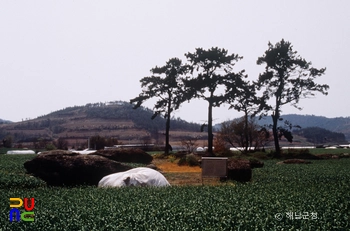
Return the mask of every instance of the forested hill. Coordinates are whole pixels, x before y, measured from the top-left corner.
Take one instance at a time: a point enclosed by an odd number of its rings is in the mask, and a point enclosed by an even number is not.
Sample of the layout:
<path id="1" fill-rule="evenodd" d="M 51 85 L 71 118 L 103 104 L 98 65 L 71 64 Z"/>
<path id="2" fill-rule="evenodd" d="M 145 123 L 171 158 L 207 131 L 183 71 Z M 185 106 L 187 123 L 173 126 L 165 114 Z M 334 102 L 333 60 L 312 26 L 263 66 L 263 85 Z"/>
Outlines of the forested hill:
<path id="1" fill-rule="evenodd" d="M 280 121 L 280 126 L 283 126 L 284 121 L 286 121 L 286 120 L 290 122 L 294 125 L 298 125 L 302 128 L 315 127 L 323 128 L 334 132 L 342 133 L 346 136 L 347 140 L 350 140 L 350 117 L 346 117 L 328 118 L 323 116 L 307 115 L 288 114 L 286 115 L 282 115 L 283 121 Z M 261 125 L 268 124 L 272 123 L 271 117 L 266 117 L 264 118 L 258 122 Z"/>
<path id="2" fill-rule="evenodd" d="M 159 116 L 152 120 L 153 110 L 143 107 L 137 109 L 133 109 L 133 106 L 126 102 L 118 101 L 116 102 L 112 102 L 105 104 L 101 103 L 93 104 L 87 104 L 84 108 L 86 111 L 87 117 L 91 118 L 108 119 L 118 119 L 131 120 L 140 128 L 147 130 L 165 130 L 165 120 L 163 117 Z M 175 130 L 200 131 L 200 125 L 195 123 L 190 123 L 183 120 L 179 118 L 171 118 L 171 129 Z"/>
<path id="3" fill-rule="evenodd" d="M 4 124 L 13 123 L 11 121 L 0 119 L 0 124 Z"/>
<path id="4" fill-rule="evenodd" d="M 43 118 L 60 117 L 62 118 L 71 116 L 72 117 L 78 117 L 86 115 L 86 118 L 92 119 L 111 120 L 131 120 L 135 124 L 136 128 L 143 129 L 151 131 L 156 130 L 165 130 L 165 120 L 163 117 L 159 116 L 152 120 L 153 111 L 147 108 L 141 106 L 141 107 L 137 109 L 133 109 L 133 105 L 123 101 L 116 101 L 116 102 L 88 104 L 84 106 L 79 106 L 69 107 L 38 118 Z M 178 118 L 172 118 L 171 122 L 171 126 L 172 130 L 179 130 L 200 131 L 200 124 L 190 123 L 185 121 Z"/>
<path id="5" fill-rule="evenodd" d="M 11 135 L 15 142 L 21 141 L 26 142 L 39 138 L 50 139 L 55 139 L 60 137 L 64 137 L 68 139 L 83 139 L 97 134 L 103 136 L 112 136 L 130 140 L 142 137 L 150 136 L 152 137 L 159 133 L 162 133 L 165 129 L 165 118 L 158 116 L 152 120 L 153 111 L 147 108 L 141 107 L 137 109 L 133 109 L 133 105 L 122 101 L 115 102 L 88 104 L 84 106 L 77 106 L 65 108 L 37 118 L 20 122 L 7 124 L 0 124 L 0 139 Z M 200 124 L 189 123 L 179 118 L 171 120 L 171 131 L 179 131 L 200 132 Z"/>

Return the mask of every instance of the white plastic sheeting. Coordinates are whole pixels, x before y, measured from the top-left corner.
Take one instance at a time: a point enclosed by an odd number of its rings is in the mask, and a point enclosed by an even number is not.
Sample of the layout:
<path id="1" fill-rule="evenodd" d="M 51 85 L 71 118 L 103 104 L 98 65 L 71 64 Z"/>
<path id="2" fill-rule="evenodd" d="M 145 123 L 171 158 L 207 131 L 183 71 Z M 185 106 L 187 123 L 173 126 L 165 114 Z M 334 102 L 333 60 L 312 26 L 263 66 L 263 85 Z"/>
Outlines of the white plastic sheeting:
<path id="1" fill-rule="evenodd" d="M 78 151 L 79 150 L 70 149 L 69 151 L 76 153 L 83 154 L 89 154 L 94 153 L 98 150 L 94 150 L 86 149 Z"/>
<path id="2" fill-rule="evenodd" d="M 36 153 L 32 150 L 10 150 L 12 151 L 7 151 L 7 154 L 34 154 Z"/>
<path id="3" fill-rule="evenodd" d="M 169 186 L 169 183 L 163 175 L 159 172 L 155 170 L 149 168 L 143 167 L 139 167 L 123 172 L 116 173 L 108 175 L 104 177 L 99 181 L 98 186 L 101 187 L 113 187 L 134 186 L 157 186 L 155 187 Z"/>

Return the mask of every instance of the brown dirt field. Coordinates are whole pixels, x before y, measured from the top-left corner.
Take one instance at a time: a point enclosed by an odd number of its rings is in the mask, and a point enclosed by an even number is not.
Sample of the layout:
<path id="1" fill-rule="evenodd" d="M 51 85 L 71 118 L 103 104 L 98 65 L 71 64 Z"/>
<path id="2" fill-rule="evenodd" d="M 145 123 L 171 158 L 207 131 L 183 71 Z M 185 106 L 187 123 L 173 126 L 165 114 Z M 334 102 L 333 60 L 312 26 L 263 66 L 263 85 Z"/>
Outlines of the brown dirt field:
<path id="1" fill-rule="evenodd" d="M 170 184 L 170 185 L 175 186 L 194 185 L 202 185 L 201 173 L 190 172 L 188 173 L 170 172 L 163 172 L 163 174 Z"/>
<path id="2" fill-rule="evenodd" d="M 232 184 L 232 182 L 222 182 L 217 178 L 204 178 L 203 181 L 201 175 L 202 171 L 201 168 L 197 166 L 193 167 L 187 166 L 179 166 L 176 161 L 172 162 L 166 159 L 154 159 L 152 163 L 153 163 L 166 178 L 170 184 L 174 186 L 189 185 L 217 185 Z"/>
<path id="3" fill-rule="evenodd" d="M 176 163 L 167 162 L 163 162 L 155 165 L 161 170 L 159 171 L 170 173 L 170 172 L 185 173 L 201 173 L 201 168 L 197 166 L 193 167 L 187 166 L 180 166 Z"/>

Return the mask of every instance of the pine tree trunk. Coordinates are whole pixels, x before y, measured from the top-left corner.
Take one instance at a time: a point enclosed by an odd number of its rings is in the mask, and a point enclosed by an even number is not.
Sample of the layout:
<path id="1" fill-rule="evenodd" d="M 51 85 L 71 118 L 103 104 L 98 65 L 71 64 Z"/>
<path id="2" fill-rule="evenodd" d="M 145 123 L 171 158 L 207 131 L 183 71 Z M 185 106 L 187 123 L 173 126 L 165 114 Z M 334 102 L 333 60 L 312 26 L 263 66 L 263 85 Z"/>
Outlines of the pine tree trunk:
<path id="1" fill-rule="evenodd" d="M 212 125 L 212 108 L 213 106 L 211 101 L 209 101 L 208 112 L 208 153 L 212 155 L 213 155 L 213 142 Z"/>
<path id="2" fill-rule="evenodd" d="M 165 155 L 168 155 L 171 148 L 170 144 L 169 144 L 170 122 L 171 105 L 170 101 L 168 104 L 168 111 L 166 119 L 166 130 L 165 134 L 166 138 L 165 147 Z"/>
<path id="3" fill-rule="evenodd" d="M 278 117 L 277 115 L 272 115 L 273 126 L 272 131 L 273 129 L 273 133 L 275 148 L 275 157 L 280 157 L 281 153 L 279 143 L 278 133 L 277 129 Z"/>
<path id="4" fill-rule="evenodd" d="M 245 111 L 245 119 L 244 117 L 245 123 L 244 131 L 245 139 L 245 152 L 248 153 L 249 141 L 248 126 L 248 113 L 249 112 Z"/>

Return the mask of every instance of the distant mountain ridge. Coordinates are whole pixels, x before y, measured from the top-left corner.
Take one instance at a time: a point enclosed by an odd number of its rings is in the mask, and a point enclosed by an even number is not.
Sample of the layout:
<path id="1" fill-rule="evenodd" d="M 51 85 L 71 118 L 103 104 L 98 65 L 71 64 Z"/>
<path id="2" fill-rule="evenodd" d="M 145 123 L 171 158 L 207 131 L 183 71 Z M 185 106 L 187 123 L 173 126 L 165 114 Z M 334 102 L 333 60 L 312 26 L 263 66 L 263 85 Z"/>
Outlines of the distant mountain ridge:
<path id="1" fill-rule="evenodd" d="M 280 121 L 278 125 L 283 126 L 284 121 L 286 121 L 286 120 L 290 122 L 294 125 L 298 125 L 302 128 L 313 127 L 318 127 L 326 129 L 334 132 L 343 133 L 347 139 L 348 140 L 350 141 L 350 117 L 343 117 L 329 118 L 322 116 L 308 115 L 286 114 L 287 115 L 282 115 L 283 121 Z M 267 116 L 256 122 L 261 125 L 269 124 L 273 123 L 271 117 Z"/>
<path id="2" fill-rule="evenodd" d="M 350 117 L 344 117 L 328 118 L 323 116 L 307 115 L 287 114 L 280 117 L 284 119 L 281 121 L 279 121 L 279 126 L 283 126 L 285 121 L 289 121 L 293 125 L 297 125 L 303 128 L 317 127 L 329 130 L 330 131 L 339 133 L 343 133 L 348 141 L 350 142 Z M 256 123 L 261 126 L 268 125 L 272 124 L 272 120 L 271 116 L 266 116 L 259 120 L 256 117 Z M 218 131 L 222 125 L 221 124 L 217 124 L 213 127 Z"/>
<path id="3" fill-rule="evenodd" d="M 0 119 L 0 124 L 5 124 L 12 123 L 12 121 Z"/>
<path id="4" fill-rule="evenodd" d="M 88 104 L 84 106 L 78 106 L 70 107 L 30 120 L 7 124 L 0 124 L 0 140 L 10 135 L 14 142 L 24 142 L 28 143 L 40 140 L 47 140 L 49 141 L 61 138 L 67 139 L 71 142 L 86 142 L 87 138 L 98 135 L 104 137 L 112 137 L 125 143 L 143 143 L 146 139 L 161 140 L 165 137 L 161 135 L 165 129 L 165 118 L 158 116 L 152 120 L 153 110 L 143 107 L 137 109 L 133 109 L 133 105 L 123 101 L 114 101 L 116 102 Z M 173 118 L 171 121 L 171 133 L 175 136 L 177 131 L 178 137 L 182 136 L 181 132 L 194 133 L 200 131 L 200 125 L 187 122 L 179 118 Z"/>
<path id="5" fill-rule="evenodd" d="M 116 137 L 121 140 L 129 142 L 140 142 L 148 137 L 152 137 L 152 139 L 164 139 L 163 133 L 165 129 L 165 119 L 159 116 L 152 120 L 153 110 L 143 107 L 134 110 L 132 105 L 127 102 L 121 101 L 114 101 L 116 102 L 87 104 L 84 106 L 77 106 L 65 108 L 37 118 L 14 123 L 4 120 L 0 120 L 0 139 L 4 139 L 7 136 L 12 136 L 15 142 L 32 142 L 39 139 L 45 139 L 52 140 L 61 137 L 72 140 L 85 140 L 89 137 L 96 135 L 111 137 Z M 294 125 L 298 125 L 302 128 L 313 127 L 320 127 L 334 132 L 343 133 L 350 142 L 350 117 L 345 117 L 329 118 L 322 116 L 308 115 L 286 114 L 282 118 L 289 121 Z M 171 135 L 175 136 L 175 134 L 178 130 L 177 138 L 185 134 L 196 134 L 197 137 L 203 137 L 207 135 L 205 132 L 200 133 L 200 125 L 195 123 L 190 123 L 185 121 L 180 118 L 173 118 L 171 122 Z M 259 125 L 272 124 L 271 117 L 268 116 L 256 121 Z M 220 124 L 216 124 L 214 128 L 219 129 Z M 282 120 L 279 125 L 284 125 Z"/>

